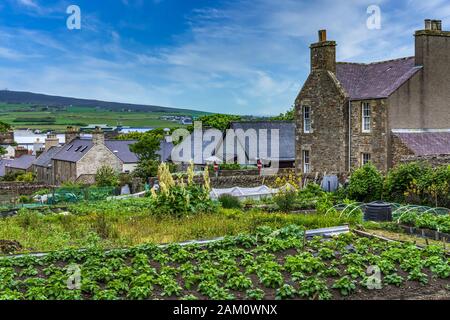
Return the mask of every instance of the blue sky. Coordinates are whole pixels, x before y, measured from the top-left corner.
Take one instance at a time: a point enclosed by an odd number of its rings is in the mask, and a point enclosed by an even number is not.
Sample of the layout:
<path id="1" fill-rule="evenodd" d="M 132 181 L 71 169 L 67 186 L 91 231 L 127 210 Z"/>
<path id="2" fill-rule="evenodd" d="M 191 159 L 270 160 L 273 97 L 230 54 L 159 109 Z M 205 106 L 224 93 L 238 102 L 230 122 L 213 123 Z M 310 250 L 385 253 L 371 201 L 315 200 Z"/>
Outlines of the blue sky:
<path id="1" fill-rule="evenodd" d="M 368 62 L 414 55 L 414 30 L 423 28 L 423 19 L 428 18 L 442 19 L 444 29 L 450 29 L 450 4 L 448 0 L 341 0 L 320 0 L 312 1 L 290 0 L 72 0 L 1 0 L 0 5 L 0 88 L 112 101 L 191 108 L 213 112 L 264 115 L 277 114 L 286 110 L 291 106 L 309 71 L 309 44 L 316 41 L 317 30 L 324 28 L 328 29 L 328 38 L 338 42 L 337 55 L 339 61 Z M 68 30 L 66 26 L 66 9 L 73 3 L 81 8 L 81 30 Z M 381 8 L 381 30 L 370 30 L 366 27 L 367 7 L 374 4 Z"/>

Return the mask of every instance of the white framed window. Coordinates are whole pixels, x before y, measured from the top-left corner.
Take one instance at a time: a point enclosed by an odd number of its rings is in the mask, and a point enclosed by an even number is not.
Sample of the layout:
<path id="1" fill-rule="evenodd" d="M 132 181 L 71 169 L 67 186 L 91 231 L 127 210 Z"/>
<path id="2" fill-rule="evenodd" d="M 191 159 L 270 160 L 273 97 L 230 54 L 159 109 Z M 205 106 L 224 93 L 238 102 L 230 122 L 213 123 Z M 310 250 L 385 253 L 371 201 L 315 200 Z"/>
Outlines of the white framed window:
<path id="1" fill-rule="evenodd" d="M 310 133 L 311 131 L 311 110 L 310 106 L 306 105 L 304 105 L 303 108 L 303 129 L 304 133 Z"/>
<path id="2" fill-rule="evenodd" d="M 364 165 L 368 164 L 371 160 L 371 154 L 369 153 L 362 153 L 361 156 L 361 164 Z"/>
<path id="3" fill-rule="evenodd" d="M 362 132 L 366 133 L 371 132 L 371 108 L 370 103 L 367 102 L 363 102 L 362 105 Z"/>
<path id="4" fill-rule="evenodd" d="M 310 151 L 308 150 L 304 150 L 302 151 L 303 165 L 303 172 L 305 173 L 309 173 L 310 171 Z"/>

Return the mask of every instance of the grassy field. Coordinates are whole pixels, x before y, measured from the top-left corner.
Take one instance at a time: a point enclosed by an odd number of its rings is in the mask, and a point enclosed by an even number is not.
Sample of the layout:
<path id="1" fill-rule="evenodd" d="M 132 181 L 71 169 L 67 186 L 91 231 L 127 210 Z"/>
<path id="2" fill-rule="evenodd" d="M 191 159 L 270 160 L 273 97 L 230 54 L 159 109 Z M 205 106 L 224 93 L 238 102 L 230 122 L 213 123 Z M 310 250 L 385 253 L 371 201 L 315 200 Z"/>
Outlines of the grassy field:
<path id="1" fill-rule="evenodd" d="M 76 248 L 85 247 L 95 240 L 104 248 L 131 246 L 149 242 L 158 243 L 177 242 L 196 239 L 207 239 L 221 236 L 252 232 L 259 226 L 267 225 L 271 227 L 278 228 L 291 224 L 303 225 L 307 228 L 316 228 L 340 225 L 348 222 L 356 224 L 356 220 L 352 221 L 332 215 L 327 216 L 315 214 L 304 215 L 300 214 L 265 213 L 260 211 L 243 212 L 238 210 L 222 209 L 214 214 L 200 214 L 181 218 L 165 217 L 156 217 L 151 214 L 145 204 L 145 199 L 138 202 L 121 204 L 117 203 L 109 203 L 104 206 L 96 205 L 78 205 L 68 209 L 72 214 L 55 214 L 43 215 L 36 212 L 26 211 L 14 217 L 0 219 L 0 239 L 18 241 L 23 247 L 25 252 L 48 251 L 69 248 Z"/>
<path id="2" fill-rule="evenodd" d="M 69 107 L 66 109 L 58 109 L 56 108 L 46 111 L 41 107 L 36 108 L 29 105 L 0 104 L 0 117 L 1 121 L 11 124 L 14 128 L 26 128 L 46 130 L 60 130 L 65 129 L 68 125 L 83 126 L 90 124 L 105 124 L 113 126 L 120 124 L 125 126 L 142 127 L 151 127 L 155 128 L 162 127 L 180 127 L 178 123 L 159 119 L 164 115 L 182 115 L 178 113 L 148 112 L 122 112 L 102 110 L 91 107 Z M 201 112 L 186 115 L 198 116 L 202 114 Z"/>

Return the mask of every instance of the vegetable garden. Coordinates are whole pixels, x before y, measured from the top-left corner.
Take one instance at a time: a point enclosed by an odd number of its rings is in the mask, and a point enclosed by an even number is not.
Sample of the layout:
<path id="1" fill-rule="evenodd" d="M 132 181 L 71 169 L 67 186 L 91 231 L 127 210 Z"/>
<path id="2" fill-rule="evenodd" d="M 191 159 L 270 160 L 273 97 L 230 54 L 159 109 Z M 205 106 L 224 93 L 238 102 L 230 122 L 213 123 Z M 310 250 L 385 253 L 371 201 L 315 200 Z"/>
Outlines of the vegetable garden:
<path id="1" fill-rule="evenodd" d="M 435 246 L 420 249 L 413 245 L 358 237 L 350 232 L 331 239 L 315 238 L 305 241 L 303 228 L 293 225 L 277 230 L 266 227 L 259 227 L 254 234 L 244 234 L 203 245 L 191 244 L 184 246 L 173 244 L 164 247 L 148 244 L 126 249 L 117 249 L 108 251 L 92 246 L 83 251 L 75 250 L 56 251 L 40 258 L 29 255 L 12 259 L 0 259 L 0 299 L 28 299 L 32 300 L 61 299 L 256 299 L 316 299 L 437 298 L 448 297 L 450 288 L 450 260 L 441 247 Z M 79 283 L 68 289 L 67 283 L 68 275 L 78 268 L 80 272 Z M 380 282 L 375 281 L 366 272 L 369 266 L 376 266 L 381 272 Z"/>

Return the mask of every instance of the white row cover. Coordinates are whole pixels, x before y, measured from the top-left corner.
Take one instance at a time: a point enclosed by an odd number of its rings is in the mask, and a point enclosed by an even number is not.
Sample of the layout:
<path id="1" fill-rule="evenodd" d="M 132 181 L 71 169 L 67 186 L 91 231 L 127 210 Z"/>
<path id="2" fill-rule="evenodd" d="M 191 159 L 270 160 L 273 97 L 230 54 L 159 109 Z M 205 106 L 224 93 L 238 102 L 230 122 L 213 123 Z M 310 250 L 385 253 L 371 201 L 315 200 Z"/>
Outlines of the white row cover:
<path id="1" fill-rule="evenodd" d="M 242 200 L 249 198 L 253 199 L 258 200 L 265 197 L 270 197 L 277 193 L 280 189 L 284 189 L 288 186 L 285 186 L 279 189 L 277 188 L 271 188 L 263 184 L 262 186 L 250 188 L 246 188 L 238 187 L 218 189 L 214 188 L 212 190 L 210 193 L 210 197 L 213 199 L 218 199 L 221 195 L 225 194 L 229 194 L 238 198 Z"/>

